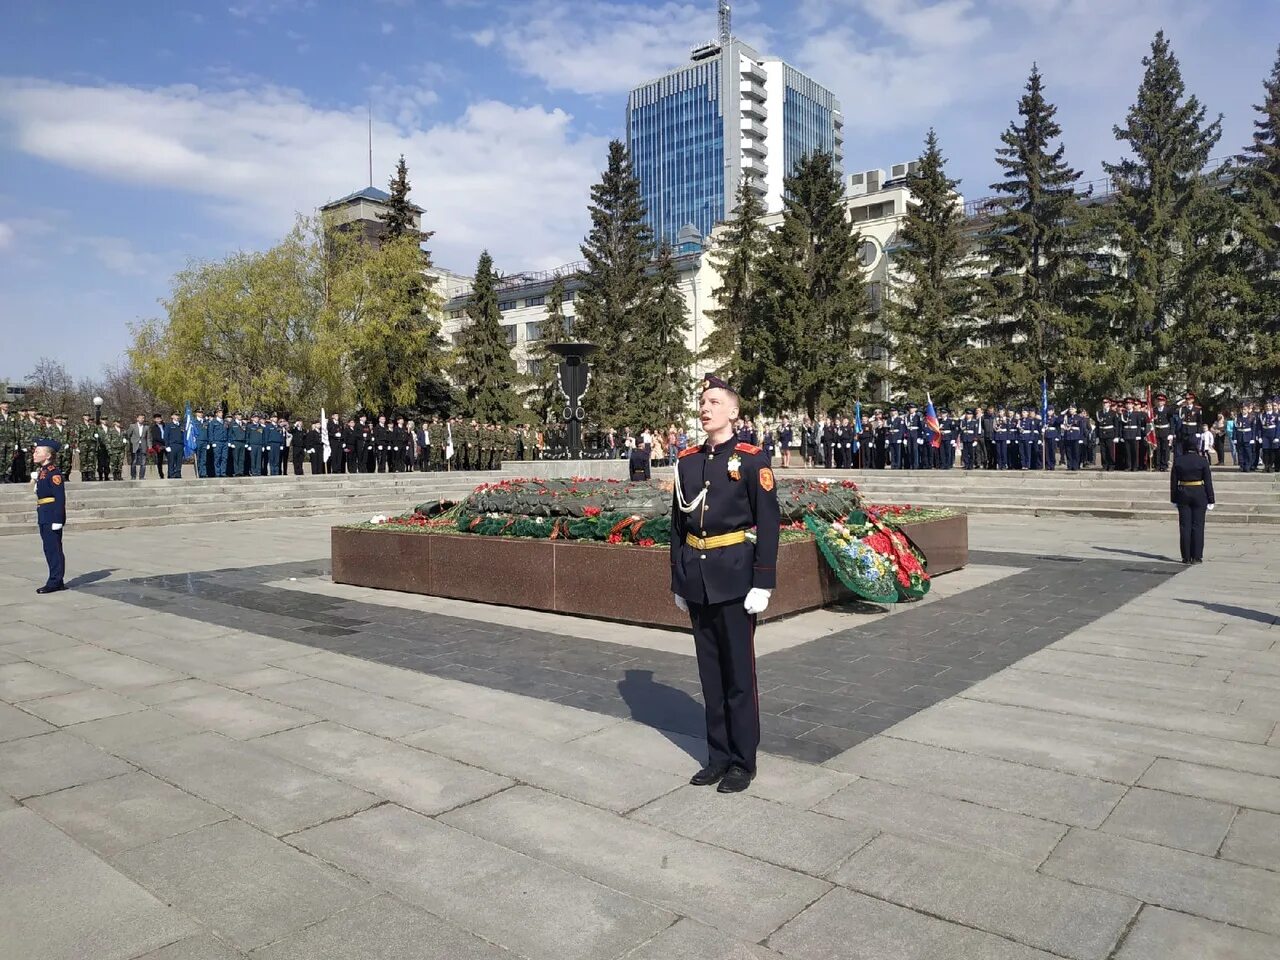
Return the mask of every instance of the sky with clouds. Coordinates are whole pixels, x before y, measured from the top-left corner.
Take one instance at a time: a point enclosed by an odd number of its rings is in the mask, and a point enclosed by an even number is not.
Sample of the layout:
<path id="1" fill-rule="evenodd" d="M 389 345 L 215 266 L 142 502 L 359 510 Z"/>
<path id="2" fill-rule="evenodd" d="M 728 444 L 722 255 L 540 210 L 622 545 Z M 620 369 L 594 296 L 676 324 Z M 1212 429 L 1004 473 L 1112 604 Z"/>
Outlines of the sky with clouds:
<path id="1" fill-rule="evenodd" d="M 46 1 L 9 6 L 0 39 L 0 377 L 23 377 L 42 355 L 60 359 L 77 376 L 94 375 L 128 345 L 128 323 L 160 313 L 171 275 L 188 261 L 268 246 L 288 229 L 294 216 L 367 184 L 367 110 L 373 109 L 374 182 L 383 187 L 398 154 L 407 156 L 415 200 L 426 209 L 436 263 L 466 273 L 486 246 L 504 271 L 551 267 L 577 258 L 589 188 L 600 172 L 609 139 L 621 135 L 627 89 L 685 61 L 689 48 L 715 36 L 715 0 L 139 0 L 127 3 Z M 917 156 L 925 130 L 934 125 L 966 198 L 984 197 L 996 174 L 992 150 L 1010 120 L 1031 62 L 1038 62 L 1063 124 L 1069 157 L 1090 178 L 1101 176 L 1101 162 L 1121 155 L 1111 131 L 1132 100 L 1150 38 L 1164 27 L 1181 61 L 1189 89 L 1225 120 L 1221 155 L 1243 146 L 1280 38 L 1279 0 L 740 0 L 734 3 L 734 32 L 767 55 L 784 57 L 837 92 L 846 117 L 845 171 L 887 166 Z"/>

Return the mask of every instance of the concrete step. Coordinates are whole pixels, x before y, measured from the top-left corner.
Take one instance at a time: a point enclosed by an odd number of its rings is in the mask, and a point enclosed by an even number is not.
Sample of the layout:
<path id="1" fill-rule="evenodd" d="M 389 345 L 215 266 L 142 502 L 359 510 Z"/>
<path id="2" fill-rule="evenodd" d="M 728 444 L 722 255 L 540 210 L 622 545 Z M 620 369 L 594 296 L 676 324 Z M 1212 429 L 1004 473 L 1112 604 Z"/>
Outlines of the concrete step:
<path id="1" fill-rule="evenodd" d="M 892 488 L 888 487 L 860 488 L 862 494 L 869 502 L 914 502 L 918 500 L 945 501 L 957 503 L 974 503 L 995 502 L 1036 506 L 1043 505 L 1074 506 L 1148 507 L 1168 503 L 1167 488 L 1162 496 L 1152 493 L 1129 491 L 1120 493 L 1091 496 L 1086 492 L 1075 491 L 1050 494 L 1009 489 L 973 490 L 937 490 Z M 1264 513 L 1280 513 L 1280 499 L 1259 500 L 1223 491 L 1216 498 L 1220 508 L 1229 506 L 1242 511 Z"/>

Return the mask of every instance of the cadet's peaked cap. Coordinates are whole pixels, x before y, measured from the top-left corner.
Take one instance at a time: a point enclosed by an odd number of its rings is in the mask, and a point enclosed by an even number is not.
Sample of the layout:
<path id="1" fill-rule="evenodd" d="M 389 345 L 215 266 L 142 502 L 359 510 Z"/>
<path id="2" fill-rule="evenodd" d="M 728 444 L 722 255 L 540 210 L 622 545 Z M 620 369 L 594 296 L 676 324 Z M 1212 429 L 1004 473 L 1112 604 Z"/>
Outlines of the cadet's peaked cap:
<path id="1" fill-rule="evenodd" d="M 1157 393 L 1154 398 L 1157 401 L 1163 402 L 1167 402 L 1168 398 L 1166 394 L 1162 393 Z"/>
<path id="2" fill-rule="evenodd" d="M 35 441 L 35 446 L 47 448 L 56 453 L 61 450 L 61 444 L 56 438 L 40 438 Z"/>
<path id="3" fill-rule="evenodd" d="M 1190 399 L 1194 400 L 1196 397 L 1195 393 L 1189 390 L 1184 393 L 1184 399 Z"/>
<path id="4" fill-rule="evenodd" d="M 727 382 L 715 374 L 709 373 L 704 376 L 700 390 L 704 392 L 711 389 L 718 389 L 733 390 Z"/>

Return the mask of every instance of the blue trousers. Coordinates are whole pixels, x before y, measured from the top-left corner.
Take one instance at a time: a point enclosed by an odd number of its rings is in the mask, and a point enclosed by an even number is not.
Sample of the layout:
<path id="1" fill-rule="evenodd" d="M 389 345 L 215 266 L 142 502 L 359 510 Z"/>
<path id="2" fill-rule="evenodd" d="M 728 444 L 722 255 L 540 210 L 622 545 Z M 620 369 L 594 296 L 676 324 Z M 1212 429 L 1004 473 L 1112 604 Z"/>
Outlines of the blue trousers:
<path id="1" fill-rule="evenodd" d="M 962 461 L 964 469 L 972 469 L 976 466 L 975 459 L 975 443 L 970 441 L 964 441 L 962 447 Z"/>
<path id="2" fill-rule="evenodd" d="M 269 468 L 270 476 L 277 476 L 281 474 L 281 447 L 277 444 L 270 444 L 267 448 Z"/>
<path id="3" fill-rule="evenodd" d="M 227 456 L 228 452 L 226 443 L 215 443 L 213 450 L 214 474 L 217 477 L 225 477 L 227 473 Z"/>
<path id="4" fill-rule="evenodd" d="M 263 448 L 259 446 L 250 445 L 249 450 L 250 465 L 249 476 L 257 476 L 261 474 L 261 468 Z"/>
<path id="5" fill-rule="evenodd" d="M 998 437 L 995 441 L 996 453 L 996 463 L 998 469 L 1008 469 L 1009 464 L 1008 459 L 1008 439 Z"/>
<path id="6" fill-rule="evenodd" d="M 1054 470 L 1056 465 L 1058 442 L 1057 437 L 1050 437 L 1046 436 L 1044 439 L 1044 463 L 1045 469 Z"/>
<path id="7" fill-rule="evenodd" d="M 1067 439 L 1063 441 L 1067 470 L 1070 471 L 1078 471 L 1081 464 L 1081 453 L 1082 441 L 1078 440 Z"/>
<path id="8" fill-rule="evenodd" d="M 182 464 L 184 451 L 182 446 L 170 448 L 167 452 L 167 461 L 168 477 L 171 479 L 181 477 Z"/>
<path id="9" fill-rule="evenodd" d="M 234 476 L 242 476 L 244 473 L 245 457 L 245 448 L 244 444 L 230 445 L 230 464 L 229 475 Z"/>
<path id="10" fill-rule="evenodd" d="M 1031 451 L 1032 445 L 1030 440 L 1020 440 L 1018 445 L 1019 447 L 1020 467 L 1025 470 L 1030 468 L 1031 460 Z"/>
<path id="11" fill-rule="evenodd" d="M 207 444 L 198 444 L 194 454 L 194 459 L 198 477 L 205 478 L 208 474 L 207 459 L 209 451 Z"/>
<path id="12" fill-rule="evenodd" d="M 40 522 L 39 528 L 43 549 L 49 572 L 46 586 L 59 586 L 63 584 L 65 569 L 65 559 L 62 545 L 63 529 L 53 530 L 50 523 Z"/>

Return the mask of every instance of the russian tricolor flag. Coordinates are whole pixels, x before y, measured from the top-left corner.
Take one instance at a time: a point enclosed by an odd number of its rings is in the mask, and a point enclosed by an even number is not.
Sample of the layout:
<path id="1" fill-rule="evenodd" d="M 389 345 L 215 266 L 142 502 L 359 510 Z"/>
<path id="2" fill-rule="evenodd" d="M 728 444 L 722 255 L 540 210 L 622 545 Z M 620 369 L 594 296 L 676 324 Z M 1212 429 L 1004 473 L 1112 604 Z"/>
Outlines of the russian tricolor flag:
<path id="1" fill-rule="evenodd" d="M 940 426 L 935 409 L 930 396 L 927 392 L 927 404 L 924 416 L 924 421 L 925 427 L 931 432 L 930 445 L 938 449 L 941 445 L 941 439 Z"/>

